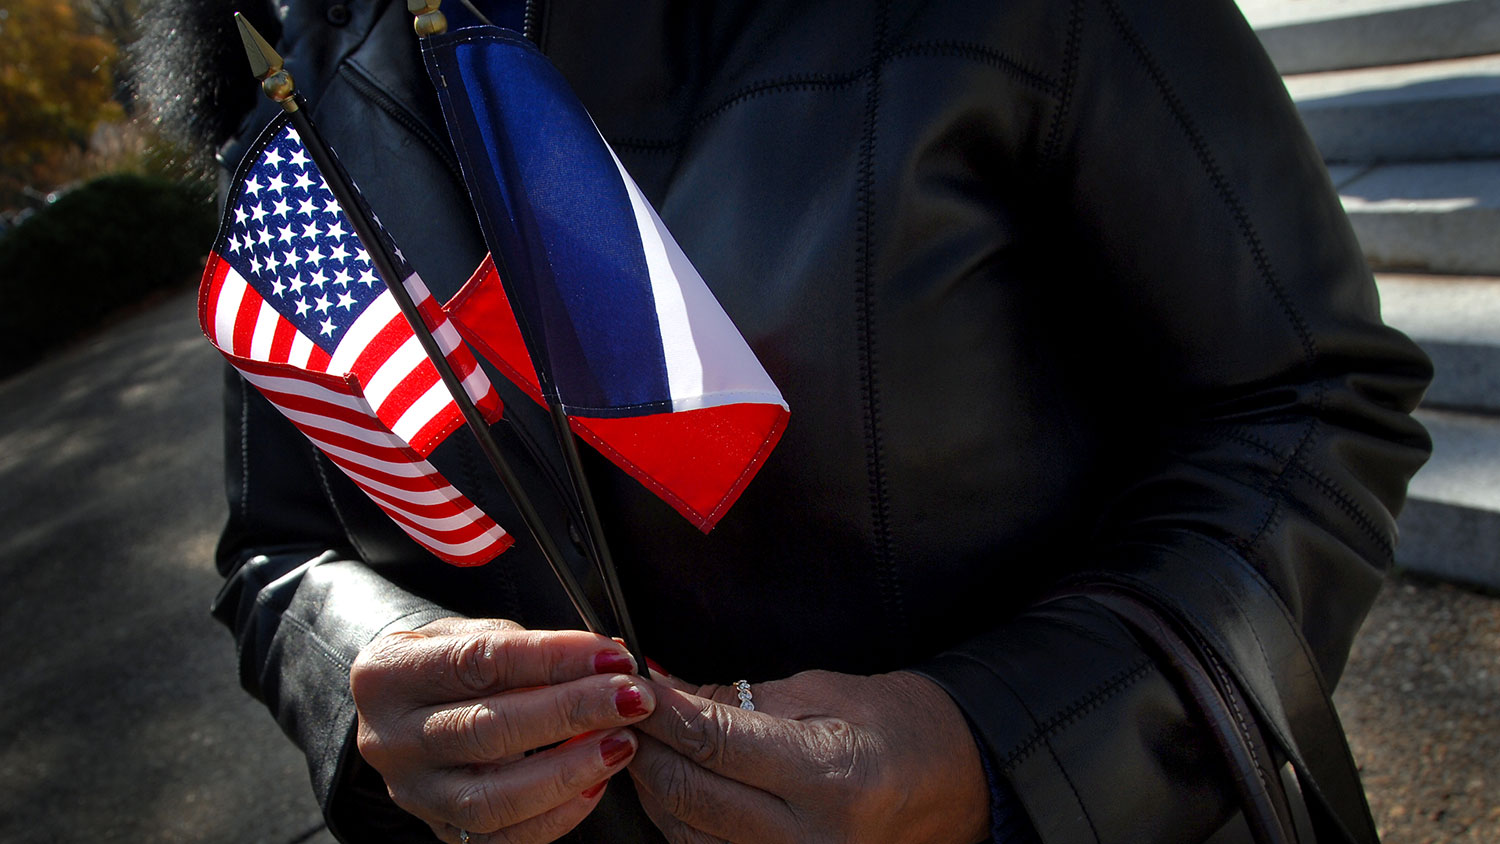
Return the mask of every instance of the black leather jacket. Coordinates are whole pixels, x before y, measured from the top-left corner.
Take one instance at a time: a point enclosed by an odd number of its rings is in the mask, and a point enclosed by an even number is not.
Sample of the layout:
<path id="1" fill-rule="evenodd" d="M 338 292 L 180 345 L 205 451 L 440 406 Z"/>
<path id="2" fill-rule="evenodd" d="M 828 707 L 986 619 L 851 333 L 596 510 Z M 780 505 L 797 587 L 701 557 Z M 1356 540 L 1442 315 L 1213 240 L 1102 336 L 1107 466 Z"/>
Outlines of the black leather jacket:
<path id="1" fill-rule="evenodd" d="M 914 667 L 940 682 L 968 715 L 997 774 L 1009 781 L 1045 842 L 1200 841 L 1233 810 L 1223 776 L 1158 664 L 1108 609 L 1085 597 L 1048 599 L 1060 584 L 1128 583 L 1169 603 L 1294 725 L 1309 695 L 1327 692 L 1390 562 L 1406 482 L 1430 451 L 1426 434 L 1410 416 L 1431 374 L 1415 345 L 1380 322 L 1376 290 L 1323 167 L 1271 65 L 1231 0 L 1019 0 L 1015 2 L 528 3 L 529 33 L 562 70 L 790 401 L 786 438 L 722 524 L 707 537 L 602 460 L 592 469 L 634 616 L 651 655 L 684 678 L 770 680 L 809 668 L 868 673 Z M 482 569 L 455 570 L 424 554 L 232 373 L 226 397 L 230 518 L 218 555 L 227 583 L 214 609 L 239 640 L 243 680 L 304 750 L 332 830 L 346 840 L 392 840 L 403 819 L 352 747 L 347 667 L 373 636 L 455 613 L 512 617 L 532 626 L 573 625 L 564 597 L 526 541 Z M 342 16 L 323 2 L 293 3 L 281 45 L 324 133 L 436 296 L 450 296 L 484 255 L 402 4 L 356 0 Z M 557 466 L 533 456 L 551 429 L 534 404 L 501 382 L 508 416 L 495 430 L 563 531 Z M 577 840 L 660 841 L 629 804 L 628 788 L 612 788 Z M 479 503 L 515 533 L 522 526 L 500 493 Z M 1309 648 L 1322 677 L 1290 677 L 1299 648 Z M 250 135 L 270 116 L 267 105 L 245 123 Z M 477 456 L 448 471 L 487 472 Z"/>

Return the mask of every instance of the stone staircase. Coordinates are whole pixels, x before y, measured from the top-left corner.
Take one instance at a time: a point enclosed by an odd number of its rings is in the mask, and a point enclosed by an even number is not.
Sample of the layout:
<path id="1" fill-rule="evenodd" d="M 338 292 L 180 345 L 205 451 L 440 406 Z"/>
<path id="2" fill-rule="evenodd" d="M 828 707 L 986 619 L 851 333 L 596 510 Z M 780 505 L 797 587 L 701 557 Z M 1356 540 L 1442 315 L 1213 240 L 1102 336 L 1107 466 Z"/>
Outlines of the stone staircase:
<path id="1" fill-rule="evenodd" d="M 1324 158 L 1378 281 L 1385 319 L 1418 341 L 1433 358 L 1437 373 L 1419 416 L 1434 437 L 1434 457 L 1412 483 L 1397 558 L 1400 567 L 1449 580 L 1500 589 L 1500 0 L 1239 0 L 1239 5 L 1269 51 Z"/>

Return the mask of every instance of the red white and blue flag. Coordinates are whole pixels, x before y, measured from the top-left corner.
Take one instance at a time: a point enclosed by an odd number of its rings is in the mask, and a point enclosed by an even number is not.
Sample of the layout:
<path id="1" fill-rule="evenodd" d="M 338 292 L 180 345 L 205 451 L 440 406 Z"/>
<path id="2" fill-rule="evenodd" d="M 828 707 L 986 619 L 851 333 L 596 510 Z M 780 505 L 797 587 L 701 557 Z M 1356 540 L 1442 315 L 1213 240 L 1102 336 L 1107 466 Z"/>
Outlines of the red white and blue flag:
<path id="1" fill-rule="evenodd" d="M 561 75 L 524 37 L 496 27 L 472 27 L 423 39 L 423 49 L 485 238 L 509 276 L 503 279 L 489 260 L 447 308 L 466 340 L 536 399 L 560 404 L 577 433 L 706 532 L 712 528 L 741 493 L 779 439 L 789 417 L 785 400 L 744 339 L 603 138 Z"/>
<path id="2" fill-rule="evenodd" d="M 200 288 L 200 323 L 204 332 L 235 368 L 418 543 L 449 563 L 472 566 L 489 561 L 514 540 L 454 487 L 426 459 L 464 420 L 352 226 L 284 114 L 264 131 L 242 166 Z M 486 419 L 494 422 L 502 412 L 498 395 L 444 313 L 393 244 L 385 242 L 403 282 L 459 379 Z"/>

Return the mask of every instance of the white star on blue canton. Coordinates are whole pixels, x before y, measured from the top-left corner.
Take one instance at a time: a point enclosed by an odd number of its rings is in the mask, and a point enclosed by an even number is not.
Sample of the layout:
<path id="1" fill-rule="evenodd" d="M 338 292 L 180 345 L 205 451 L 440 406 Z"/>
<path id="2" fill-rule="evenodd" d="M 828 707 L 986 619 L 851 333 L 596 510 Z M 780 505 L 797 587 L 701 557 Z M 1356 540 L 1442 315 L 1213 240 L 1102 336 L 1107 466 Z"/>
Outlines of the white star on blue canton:
<path id="1" fill-rule="evenodd" d="M 372 270 L 366 267 L 361 273 L 357 281 L 366 285 L 373 286 L 378 279 Z"/>
<path id="2" fill-rule="evenodd" d="M 351 274 L 345 269 L 341 268 L 335 272 L 331 283 L 341 287 L 346 287 L 351 279 Z"/>
<path id="3" fill-rule="evenodd" d="M 299 201 L 298 216 L 309 216 L 316 212 L 316 204 L 310 197 Z"/>
<path id="4" fill-rule="evenodd" d="M 336 260 L 342 262 L 348 257 L 348 253 L 342 242 L 337 242 L 328 256 L 329 260 Z"/>
<path id="5" fill-rule="evenodd" d="M 305 172 L 298 175 L 293 186 L 298 189 L 309 190 L 316 184 L 312 178 Z"/>
<path id="6" fill-rule="evenodd" d="M 305 316 L 310 308 L 309 304 L 306 300 L 298 299 L 295 304 L 296 310 L 296 315 L 299 317 Z"/>
<path id="7" fill-rule="evenodd" d="M 327 280 L 325 273 L 321 269 L 316 272 L 308 275 L 308 285 L 317 286 L 320 290 L 324 289 L 324 285 Z"/>
<path id="8" fill-rule="evenodd" d="M 341 214 L 341 208 L 335 198 L 329 197 L 324 203 L 324 212 L 334 214 Z"/>
<path id="9" fill-rule="evenodd" d="M 251 211 L 251 216 L 254 222 L 260 223 L 266 215 L 267 211 L 263 205 L 254 205 Z"/>
<path id="10" fill-rule="evenodd" d="M 313 264 L 319 264 L 326 258 L 316 244 L 305 252 L 303 260 L 308 263 Z"/>
<path id="11" fill-rule="evenodd" d="M 308 162 L 305 152 L 301 147 L 295 147 L 289 160 L 289 164 L 301 167 L 305 166 Z"/>
<path id="12" fill-rule="evenodd" d="M 275 166 L 279 165 L 283 160 L 280 152 L 276 147 L 272 146 L 267 149 L 263 160 L 268 164 Z"/>
<path id="13" fill-rule="evenodd" d="M 295 296 L 300 296 L 302 288 L 306 286 L 306 282 L 299 276 L 294 275 L 289 284 L 291 292 Z"/>
<path id="14" fill-rule="evenodd" d="M 336 219 L 329 227 L 326 233 L 329 237 L 342 238 L 349 234 L 343 229 L 342 220 Z"/>
<path id="15" fill-rule="evenodd" d="M 273 216 L 280 216 L 284 219 L 287 219 L 290 209 L 290 204 L 283 198 L 277 200 L 274 204 L 273 211 L 271 212 Z"/>
<path id="16" fill-rule="evenodd" d="M 324 336 L 330 335 L 333 333 L 335 325 L 332 318 L 325 318 L 321 324 L 321 331 Z M 320 304 L 322 303 L 320 299 Z"/>
<path id="17" fill-rule="evenodd" d="M 332 304 L 326 296 L 320 295 L 316 300 L 315 309 L 320 313 L 325 313 Z"/>
<path id="18" fill-rule="evenodd" d="M 356 302 L 353 296 L 347 292 L 339 293 L 339 296 L 337 306 L 343 307 L 347 310 L 352 310 L 356 303 Z"/>
<path id="19" fill-rule="evenodd" d="M 286 186 L 286 183 L 278 173 L 267 184 L 266 190 L 280 194 Z"/>
<path id="20" fill-rule="evenodd" d="M 244 183 L 244 192 L 257 197 L 259 192 L 263 186 L 258 183 L 256 179 L 252 177 Z"/>

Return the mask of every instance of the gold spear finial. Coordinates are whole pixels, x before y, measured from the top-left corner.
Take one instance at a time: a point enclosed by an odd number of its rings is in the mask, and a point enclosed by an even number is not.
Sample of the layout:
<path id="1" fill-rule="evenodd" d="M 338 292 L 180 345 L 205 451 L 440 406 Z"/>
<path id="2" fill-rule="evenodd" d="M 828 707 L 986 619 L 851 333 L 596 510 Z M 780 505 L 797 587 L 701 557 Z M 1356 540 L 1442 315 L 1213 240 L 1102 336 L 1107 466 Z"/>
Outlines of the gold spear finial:
<path id="1" fill-rule="evenodd" d="M 253 73 L 261 82 L 263 91 L 269 98 L 278 103 L 288 112 L 296 111 L 298 107 L 295 97 L 295 84 L 289 72 L 285 71 L 283 59 L 240 13 L 235 12 L 234 16 Z"/>
<path id="2" fill-rule="evenodd" d="M 439 10 L 440 0 L 407 0 L 408 9 L 415 17 L 413 23 L 417 35 L 424 38 L 428 36 L 444 33 L 447 29 L 447 21 L 445 15 Z"/>

